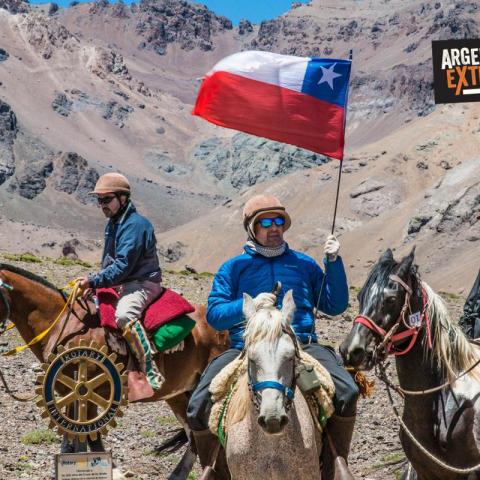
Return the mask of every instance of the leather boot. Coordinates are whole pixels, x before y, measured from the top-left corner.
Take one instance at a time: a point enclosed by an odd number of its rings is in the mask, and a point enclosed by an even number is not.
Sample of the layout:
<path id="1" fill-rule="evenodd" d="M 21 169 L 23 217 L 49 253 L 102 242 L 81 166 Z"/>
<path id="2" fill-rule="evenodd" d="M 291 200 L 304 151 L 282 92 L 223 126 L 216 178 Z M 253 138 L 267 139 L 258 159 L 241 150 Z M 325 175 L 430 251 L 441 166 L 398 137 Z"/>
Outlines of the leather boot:
<path id="1" fill-rule="evenodd" d="M 129 323 L 123 330 L 122 334 L 139 364 L 139 367 L 146 376 L 149 383 L 154 390 L 157 390 L 161 388 L 165 380 L 158 368 L 153 358 L 155 352 L 151 345 L 145 330 L 139 321 L 135 321 Z"/>
<path id="2" fill-rule="evenodd" d="M 346 417 L 341 417 L 334 414 L 328 421 L 321 461 L 322 461 L 322 479 L 327 480 L 355 480 L 347 465 L 349 452 L 355 424 L 356 416 Z"/>
<path id="3" fill-rule="evenodd" d="M 198 431 L 191 431 L 194 441 L 196 454 L 198 454 L 199 460 L 203 470 L 200 480 L 215 480 L 217 477 L 214 470 L 215 458 L 218 454 L 219 444 L 217 437 L 211 433 L 209 429 Z"/>

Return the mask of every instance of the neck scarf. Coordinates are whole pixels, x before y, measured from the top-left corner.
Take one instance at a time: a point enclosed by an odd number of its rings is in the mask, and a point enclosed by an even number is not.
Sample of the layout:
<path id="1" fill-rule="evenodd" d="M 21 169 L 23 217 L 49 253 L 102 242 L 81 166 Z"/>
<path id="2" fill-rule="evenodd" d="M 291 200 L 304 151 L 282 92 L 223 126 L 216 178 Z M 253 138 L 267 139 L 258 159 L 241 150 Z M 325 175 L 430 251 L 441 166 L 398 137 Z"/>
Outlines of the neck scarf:
<path id="1" fill-rule="evenodd" d="M 250 238 L 246 243 L 246 245 L 259 254 L 265 257 L 271 258 L 272 257 L 276 257 L 281 255 L 285 252 L 286 248 L 286 243 L 284 242 L 277 247 L 267 247 L 259 244 Z"/>

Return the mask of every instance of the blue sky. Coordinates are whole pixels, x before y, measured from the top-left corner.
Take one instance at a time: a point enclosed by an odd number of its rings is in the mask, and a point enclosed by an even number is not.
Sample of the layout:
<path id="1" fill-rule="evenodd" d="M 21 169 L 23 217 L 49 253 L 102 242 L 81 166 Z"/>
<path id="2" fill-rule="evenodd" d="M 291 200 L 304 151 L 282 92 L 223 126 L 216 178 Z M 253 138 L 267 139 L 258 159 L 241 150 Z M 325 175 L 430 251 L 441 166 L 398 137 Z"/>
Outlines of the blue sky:
<path id="1" fill-rule="evenodd" d="M 191 3 L 203 3 L 210 9 L 219 15 L 223 15 L 230 19 L 236 26 L 241 18 L 245 18 L 249 20 L 253 23 L 259 23 L 263 20 L 274 18 L 284 13 L 290 9 L 293 0 L 205 0 Z M 71 0 L 31 0 L 31 4 L 49 3 L 49 1 L 55 1 L 59 6 L 66 7 L 71 3 Z M 307 0 L 297 0 L 303 3 L 307 3 Z M 125 0 L 125 3 L 133 3 L 129 0 Z"/>
<path id="2" fill-rule="evenodd" d="M 223 15 L 232 20 L 233 24 L 238 24 L 240 19 L 245 18 L 249 20 L 253 23 L 259 23 L 263 20 L 274 18 L 284 13 L 290 9 L 292 2 L 291 0 L 203 0 L 205 1 L 193 2 L 190 3 L 200 3 L 204 4 L 211 10 L 218 14 Z M 308 3 L 304 0 L 300 3 Z"/>

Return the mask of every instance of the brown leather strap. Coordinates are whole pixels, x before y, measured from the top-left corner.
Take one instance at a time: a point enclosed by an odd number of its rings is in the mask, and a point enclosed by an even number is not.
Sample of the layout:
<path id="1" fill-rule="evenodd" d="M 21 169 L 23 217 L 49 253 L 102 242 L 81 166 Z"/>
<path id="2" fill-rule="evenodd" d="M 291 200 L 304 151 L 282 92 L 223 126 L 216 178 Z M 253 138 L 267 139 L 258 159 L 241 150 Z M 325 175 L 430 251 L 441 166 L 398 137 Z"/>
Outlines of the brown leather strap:
<path id="1" fill-rule="evenodd" d="M 392 280 L 400 284 L 406 291 L 409 295 L 412 295 L 413 293 L 411 287 L 404 282 L 399 276 L 392 274 L 388 277 Z"/>

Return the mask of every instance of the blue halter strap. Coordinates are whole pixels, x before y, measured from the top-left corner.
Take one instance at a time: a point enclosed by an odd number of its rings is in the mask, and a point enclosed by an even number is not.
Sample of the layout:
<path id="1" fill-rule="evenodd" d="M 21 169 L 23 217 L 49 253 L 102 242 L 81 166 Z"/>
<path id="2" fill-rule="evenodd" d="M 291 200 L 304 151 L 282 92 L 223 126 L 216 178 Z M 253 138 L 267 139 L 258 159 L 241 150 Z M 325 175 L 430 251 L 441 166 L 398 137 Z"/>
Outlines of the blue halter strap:
<path id="1" fill-rule="evenodd" d="M 275 389 L 281 392 L 290 400 L 292 400 L 294 396 L 294 391 L 289 387 L 278 382 L 274 381 L 265 381 L 259 382 L 251 385 L 252 392 L 257 392 L 268 388 Z"/>

